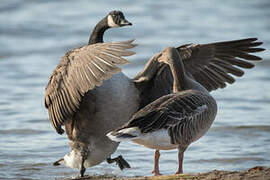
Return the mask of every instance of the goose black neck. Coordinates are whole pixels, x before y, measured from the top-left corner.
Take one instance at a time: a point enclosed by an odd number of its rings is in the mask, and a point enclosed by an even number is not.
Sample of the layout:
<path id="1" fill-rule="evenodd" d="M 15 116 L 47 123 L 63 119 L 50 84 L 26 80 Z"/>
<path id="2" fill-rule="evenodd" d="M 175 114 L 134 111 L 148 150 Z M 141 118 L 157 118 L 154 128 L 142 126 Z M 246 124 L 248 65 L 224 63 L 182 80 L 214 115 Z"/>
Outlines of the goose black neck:
<path id="1" fill-rule="evenodd" d="M 107 18 L 105 18 L 101 20 L 95 27 L 89 39 L 88 45 L 98 43 L 102 43 L 103 41 L 103 36 L 105 31 L 110 28 L 107 24 Z"/>
<path id="2" fill-rule="evenodd" d="M 173 91 L 174 93 L 178 92 L 182 90 L 185 90 L 186 76 L 185 70 L 184 67 L 182 60 L 178 54 L 177 57 L 173 57 L 170 64 L 169 63 L 170 67 L 173 76 L 174 82 L 173 87 Z"/>

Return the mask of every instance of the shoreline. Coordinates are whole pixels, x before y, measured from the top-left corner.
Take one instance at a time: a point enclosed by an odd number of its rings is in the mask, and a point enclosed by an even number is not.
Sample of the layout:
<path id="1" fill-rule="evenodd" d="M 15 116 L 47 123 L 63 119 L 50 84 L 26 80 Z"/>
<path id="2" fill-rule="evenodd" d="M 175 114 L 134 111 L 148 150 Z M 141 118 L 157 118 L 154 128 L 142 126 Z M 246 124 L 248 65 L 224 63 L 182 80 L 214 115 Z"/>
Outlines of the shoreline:
<path id="1" fill-rule="evenodd" d="M 75 180 L 92 180 L 96 179 L 113 180 L 214 180 L 212 179 L 219 180 L 240 180 L 244 179 L 251 180 L 270 180 L 270 167 L 256 166 L 257 167 L 250 168 L 246 170 L 238 171 L 230 171 L 214 170 L 209 172 L 193 174 L 170 175 L 152 176 L 147 176 L 125 177 L 120 177 L 109 175 L 90 176 L 86 176 L 81 178 L 75 178 Z M 71 179 L 64 179 L 67 180 L 73 180 Z"/>

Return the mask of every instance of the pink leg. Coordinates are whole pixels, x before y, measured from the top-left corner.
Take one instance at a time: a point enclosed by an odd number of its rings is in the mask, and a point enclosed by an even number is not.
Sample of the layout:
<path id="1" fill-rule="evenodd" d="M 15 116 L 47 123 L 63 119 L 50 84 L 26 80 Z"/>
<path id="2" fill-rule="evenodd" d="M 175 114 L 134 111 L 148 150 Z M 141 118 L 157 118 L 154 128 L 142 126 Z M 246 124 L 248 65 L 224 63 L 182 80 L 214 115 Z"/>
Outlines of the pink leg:
<path id="1" fill-rule="evenodd" d="M 178 154 L 178 169 L 176 173 L 174 174 L 182 174 L 183 172 L 183 168 L 182 164 L 183 164 L 184 151 L 179 151 Z"/>
<path id="2" fill-rule="evenodd" d="M 157 176 L 161 175 L 159 171 L 159 160 L 160 154 L 159 150 L 157 150 L 155 151 L 154 164 L 154 170 L 151 172 L 155 175 L 153 176 Z"/>

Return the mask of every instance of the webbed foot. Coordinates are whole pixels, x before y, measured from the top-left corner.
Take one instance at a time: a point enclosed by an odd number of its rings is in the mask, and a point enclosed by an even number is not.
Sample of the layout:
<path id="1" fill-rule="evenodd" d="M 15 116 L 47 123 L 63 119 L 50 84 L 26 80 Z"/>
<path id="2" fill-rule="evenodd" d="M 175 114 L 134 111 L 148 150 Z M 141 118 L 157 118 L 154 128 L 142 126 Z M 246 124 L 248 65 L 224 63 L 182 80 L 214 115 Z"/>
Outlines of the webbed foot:
<path id="1" fill-rule="evenodd" d="M 110 158 L 110 157 L 105 160 L 110 164 L 116 162 L 116 163 L 121 170 L 123 170 L 125 168 L 130 168 L 130 166 L 128 162 L 121 156 L 121 155 L 115 158 Z"/>

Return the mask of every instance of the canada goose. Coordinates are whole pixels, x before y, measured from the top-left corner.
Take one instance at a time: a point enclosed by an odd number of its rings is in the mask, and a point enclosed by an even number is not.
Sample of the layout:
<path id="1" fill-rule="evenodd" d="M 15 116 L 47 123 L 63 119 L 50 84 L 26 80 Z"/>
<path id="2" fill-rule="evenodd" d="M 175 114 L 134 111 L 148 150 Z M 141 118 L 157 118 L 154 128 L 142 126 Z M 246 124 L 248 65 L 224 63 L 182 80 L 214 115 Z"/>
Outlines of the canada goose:
<path id="1" fill-rule="evenodd" d="M 127 140 L 131 140 L 136 143 L 145 146 L 149 148 L 156 149 L 155 154 L 155 163 L 153 173 L 156 175 L 160 175 L 159 168 L 159 157 L 160 155 L 159 150 L 169 150 L 178 148 L 178 160 L 179 164 L 177 174 L 182 173 L 182 165 L 184 152 L 193 141 L 197 140 L 207 132 L 215 118 L 217 110 L 216 102 L 205 88 L 201 85 L 187 76 L 180 56 L 175 48 L 166 48 L 162 53 L 162 55 L 159 59 L 159 61 L 168 64 L 171 70 L 174 79 L 173 86 L 173 93 L 161 97 L 143 108 L 133 115 L 131 119 L 127 124 L 115 131 L 108 133 L 107 136 L 114 141 L 119 142 Z"/>
<path id="2" fill-rule="evenodd" d="M 116 65 L 129 63 L 128 61 L 120 56 L 129 56 L 135 53 L 126 50 L 134 47 L 133 41 L 105 43 L 103 43 L 103 35 L 106 29 L 131 25 L 125 18 L 122 12 L 118 11 L 112 11 L 96 25 L 89 39 L 89 45 L 74 49 L 66 53 L 62 58 L 59 64 L 53 72 L 46 87 L 45 98 L 45 105 L 48 110 L 50 119 L 54 128 L 59 134 L 63 134 L 64 130 L 60 127 L 64 124 L 70 143 L 71 151 L 61 159 L 55 162 L 54 165 L 58 165 L 63 164 L 72 168 L 79 168 L 81 177 L 85 171 L 85 167 L 90 167 L 103 162 L 106 158 L 108 163 L 116 162 L 121 169 L 130 167 L 128 163 L 120 156 L 111 159 L 110 156 L 116 149 L 119 143 L 115 143 L 106 137 L 106 133 L 126 122 L 137 109 L 137 103 L 126 108 L 127 101 L 137 101 L 138 97 L 134 84 L 130 82 L 128 78 L 121 73 L 121 69 Z M 115 114 L 116 110 L 121 111 L 121 114 Z M 104 80 L 108 80 L 103 85 L 102 84 Z M 117 72 L 117 75 L 110 77 Z"/>
<path id="3" fill-rule="evenodd" d="M 100 163 L 106 159 L 109 162 L 117 162 L 121 168 L 130 166 L 121 156 L 115 159 L 110 159 L 110 155 L 115 151 L 119 143 L 114 142 L 109 139 L 106 134 L 127 122 L 133 114 L 146 105 L 163 96 L 171 93 L 172 89 L 173 79 L 169 66 L 167 64 L 159 62 L 162 53 L 158 53 L 149 60 L 145 67 L 134 79 L 130 79 L 123 74 L 117 65 L 127 63 L 127 61 L 120 56 L 132 55 L 133 53 L 125 50 L 135 46 L 132 41 L 108 43 L 103 43 L 103 35 L 106 29 L 113 27 L 120 27 L 126 25 L 132 25 L 124 17 L 123 13 L 118 11 L 113 11 L 97 24 L 89 40 L 90 45 L 75 49 L 66 53 L 56 68 L 51 76 L 46 89 L 45 98 L 45 106 L 48 108 L 49 116 L 53 126 L 60 135 L 65 131 L 60 126 L 65 126 L 66 133 L 70 141 L 71 151 L 61 159 L 55 162 L 54 165 L 64 164 L 69 167 L 80 169 L 80 175 L 83 176 L 85 171 L 85 167 L 90 167 Z M 244 60 L 260 60 L 260 58 L 247 53 L 263 51 L 263 49 L 254 47 L 262 44 L 255 38 L 217 43 L 198 45 L 184 45 L 177 48 L 183 61 L 184 67 L 188 76 L 204 86 L 209 91 L 219 88 L 225 88 L 226 82 L 232 83 L 236 80 L 228 73 L 238 76 L 243 76 L 243 71 L 236 67 L 251 68 L 255 65 Z"/>

